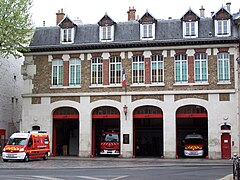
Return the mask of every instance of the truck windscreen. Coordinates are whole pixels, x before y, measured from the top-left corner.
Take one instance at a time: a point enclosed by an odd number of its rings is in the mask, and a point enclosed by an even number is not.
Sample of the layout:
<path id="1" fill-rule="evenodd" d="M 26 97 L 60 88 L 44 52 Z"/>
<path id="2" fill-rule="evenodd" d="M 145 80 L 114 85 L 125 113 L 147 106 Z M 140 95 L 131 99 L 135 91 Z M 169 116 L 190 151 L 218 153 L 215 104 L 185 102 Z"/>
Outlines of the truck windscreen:
<path id="1" fill-rule="evenodd" d="M 101 141 L 104 142 L 119 142 L 119 138 L 118 134 L 102 134 L 102 136 Z"/>
<path id="2" fill-rule="evenodd" d="M 185 144 L 202 144 L 203 143 L 203 139 L 200 139 L 195 138 L 191 139 L 187 139 L 185 140 Z"/>
<path id="3" fill-rule="evenodd" d="M 7 145 L 24 145 L 22 146 L 26 145 L 27 141 L 27 138 L 10 138 L 8 142 L 7 141 Z"/>

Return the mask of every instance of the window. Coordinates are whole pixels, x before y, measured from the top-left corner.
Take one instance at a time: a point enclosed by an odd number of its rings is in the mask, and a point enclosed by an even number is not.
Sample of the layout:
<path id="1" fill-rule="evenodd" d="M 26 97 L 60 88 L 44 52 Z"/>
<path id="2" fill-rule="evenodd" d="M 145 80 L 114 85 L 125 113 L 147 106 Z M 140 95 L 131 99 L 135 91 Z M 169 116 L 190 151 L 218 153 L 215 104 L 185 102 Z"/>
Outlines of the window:
<path id="1" fill-rule="evenodd" d="M 119 56 L 115 57 L 111 57 L 110 60 L 110 84 L 120 84 L 122 80 L 121 79 L 121 72 L 122 66 L 121 61 L 121 57 L 117 57 Z"/>
<path id="2" fill-rule="evenodd" d="M 64 43 L 73 43 L 74 35 L 74 28 L 67 28 L 65 29 L 61 29 L 61 42 Z"/>
<path id="3" fill-rule="evenodd" d="M 187 67 L 188 67 L 187 59 L 187 55 L 185 54 L 178 54 L 176 55 L 175 56 L 175 82 L 187 82 L 188 78 L 188 71 Z"/>
<path id="4" fill-rule="evenodd" d="M 52 63 L 52 85 L 57 86 L 62 86 L 63 82 L 63 61 L 59 59 L 55 59 L 57 60 L 53 60 Z"/>
<path id="5" fill-rule="evenodd" d="M 155 39 L 155 25 L 154 23 L 152 24 L 142 24 L 140 25 L 141 31 L 141 39 L 144 40 Z"/>
<path id="6" fill-rule="evenodd" d="M 73 58 L 75 59 L 70 59 L 69 62 L 69 81 L 70 85 L 80 85 L 81 81 L 80 83 L 81 79 L 81 60 L 76 58 L 77 59 Z"/>
<path id="7" fill-rule="evenodd" d="M 101 57 L 95 57 L 97 58 L 92 58 L 91 67 L 91 84 L 98 85 L 98 84 L 102 84 L 103 82 L 103 62 Z"/>
<path id="8" fill-rule="evenodd" d="M 230 73 L 229 58 L 229 54 L 227 53 L 220 53 L 217 55 L 218 67 L 218 80 L 221 81 L 229 81 L 230 79 Z"/>
<path id="9" fill-rule="evenodd" d="M 216 20 L 215 22 L 215 26 L 216 36 L 229 36 L 231 35 L 230 26 L 230 19 L 228 20 Z"/>
<path id="10" fill-rule="evenodd" d="M 142 56 L 133 56 L 132 65 L 132 69 L 133 69 L 132 73 L 133 83 L 138 83 L 136 84 L 143 83 L 144 83 L 144 57 Z"/>
<path id="11" fill-rule="evenodd" d="M 205 53 L 199 53 L 194 55 L 195 61 L 194 61 L 195 77 L 195 82 L 199 82 L 206 81 L 208 80 L 207 71 L 208 73 L 207 66 L 208 66 L 207 59 L 207 54 Z"/>
<path id="12" fill-rule="evenodd" d="M 183 26 L 184 38 L 193 38 L 198 37 L 198 23 L 197 21 L 195 22 L 183 22 Z"/>
<path id="13" fill-rule="evenodd" d="M 113 41 L 114 36 L 113 35 L 114 27 L 113 25 L 111 26 L 100 26 L 100 41 L 109 42 L 109 41 Z"/>
<path id="14" fill-rule="evenodd" d="M 163 82 L 164 72 L 163 60 L 163 56 L 161 55 L 155 55 L 151 56 L 151 79 L 152 83 L 158 83 Z"/>

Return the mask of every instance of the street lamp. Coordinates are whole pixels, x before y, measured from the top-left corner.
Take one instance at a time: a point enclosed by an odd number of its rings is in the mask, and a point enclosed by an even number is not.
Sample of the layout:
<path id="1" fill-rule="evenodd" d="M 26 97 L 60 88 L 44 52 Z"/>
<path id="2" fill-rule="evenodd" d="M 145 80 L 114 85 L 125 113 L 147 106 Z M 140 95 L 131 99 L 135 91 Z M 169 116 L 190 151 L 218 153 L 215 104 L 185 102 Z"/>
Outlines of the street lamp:
<path id="1" fill-rule="evenodd" d="M 125 105 L 124 104 L 123 111 L 125 115 L 125 120 L 127 120 L 127 108 L 129 108 Z"/>

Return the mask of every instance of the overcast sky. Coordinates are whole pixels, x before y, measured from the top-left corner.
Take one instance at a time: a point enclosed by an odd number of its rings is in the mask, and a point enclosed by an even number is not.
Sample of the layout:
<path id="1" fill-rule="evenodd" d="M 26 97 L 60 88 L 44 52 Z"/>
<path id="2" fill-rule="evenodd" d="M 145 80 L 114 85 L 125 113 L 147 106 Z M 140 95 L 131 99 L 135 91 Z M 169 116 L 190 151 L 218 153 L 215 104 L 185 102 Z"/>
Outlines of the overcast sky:
<path id="1" fill-rule="evenodd" d="M 44 20 L 46 26 L 56 26 L 56 12 L 62 8 L 65 13 L 70 19 L 74 20 L 79 19 L 85 24 L 96 24 L 106 13 L 116 22 L 123 22 L 127 21 L 127 12 L 129 8 L 134 6 L 136 10 L 136 14 L 141 18 L 147 10 L 154 18 L 159 19 L 168 19 L 168 17 L 172 17 L 174 19 L 179 19 L 191 8 L 195 13 L 199 15 L 199 10 L 202 5 L 205 9 L 205 17 L 210 17 L 211 12 L 215 12 L 219 10 L 222 6 L 226 6 L 226 2 L 231 2 L 231 13 L 235 13 L 239 11 L 240 7 L 240 0 L 33 0 L 33 6 L 31 9 L 33 22 L 36 27 L 42 26 Z"/>

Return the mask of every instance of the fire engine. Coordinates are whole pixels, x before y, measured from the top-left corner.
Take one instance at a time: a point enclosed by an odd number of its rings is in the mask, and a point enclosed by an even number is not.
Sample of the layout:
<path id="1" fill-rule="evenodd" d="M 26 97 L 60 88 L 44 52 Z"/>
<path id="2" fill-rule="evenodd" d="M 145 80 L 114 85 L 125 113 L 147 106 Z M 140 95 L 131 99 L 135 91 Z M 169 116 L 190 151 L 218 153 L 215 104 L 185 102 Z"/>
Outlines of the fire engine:
<path id="1" fill-rule="evenodd" d="M 119 132 L 109 131 L 103 131 L 101 135 L 100 150 L 100 155 L 119 155 L 120 153 L 120 149 L 119 136 Z"/>
<path id="2" fill-rule="evenodd" d="M 204 152 L 204 143 L 203 136 L 199 134 L 197 134 L 193 133 L 195 134 L 190 134 L 186 135 L 184 141 L 183 140 L 184 144 L 184 155 L 189 157 L 191 156 L 195 156 L 199 157 L 203 156 Z"/>
<path id="3" fill-rule="evenodd" d="M 30 160 L 28 159 L 44 158 L 42 159 L 47 160 L 49 155 L 50 155 L 50 144 L 49 137 L 46 131 L 31 131 L 33 132 L 29 132 L 25 133 L 26 132 L 13 133 L 10 137 L 6 145 L 3 150 L 2 157 L 3 161 L 6 162 L 9 160 L 23 160 L 26 162 Z"/>

